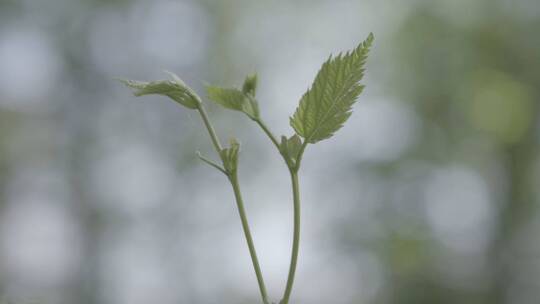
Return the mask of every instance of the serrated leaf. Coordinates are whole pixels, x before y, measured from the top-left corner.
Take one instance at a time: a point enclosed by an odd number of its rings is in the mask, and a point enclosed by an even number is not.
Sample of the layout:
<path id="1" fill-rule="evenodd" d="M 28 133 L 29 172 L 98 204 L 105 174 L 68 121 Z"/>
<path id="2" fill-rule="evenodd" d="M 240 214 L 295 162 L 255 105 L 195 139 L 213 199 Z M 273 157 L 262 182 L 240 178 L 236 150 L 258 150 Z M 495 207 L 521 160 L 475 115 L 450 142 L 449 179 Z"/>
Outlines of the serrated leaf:
<path id="1" fill-rule="evenodd" d="M 185 107 L 196 110 L 201 102 L 200 99 L 194 91 L 187 86 L 177 75 L 167 72 L 173 80 L 163 80 L 148 82 L 123 79 L 117 79 L 127 86 L 134 89 L 134 96 L 152 95 L 154 94 L 167 96 Z"/>
<path id="2" fill-rule="evenodd" d="M 295 113 L 290 119 L 290 123 L 297 134 L 301 136 L 309 143 L 314 143 L 331 137 L 336 131 L 340 129 L 351 114 L 351 109 L 364 87 L 358 83 L 363 78 L 365 61 L 374 38 L 371 33 L 367 39 L 352 51 L 329 58 L 322 66 L 315 79 L 314 83 L 303 96 Z"/>
<path id="3" fill-rule="evenodd" d="M 243 93 L 250 95 L 254 97 L 256 95 L 256 91 L 258 83 L 258 79 L 257 74 L 251 74 L 253 75 L 248 75 L 245 80 L 242 89 Z"/>
<path id="4" fill-rule="evenodd" d="M 230 173 L 234 173 L 237 169 L 238 161 L 238 156 L 240 148 L 240 144 L 239 143 L 236 139 L 232 138 L 231 140 L 230 138 L 230 146 L 229 148 L 225 148 L 220 151 L 220 155 L 224 165 L 226 172 Z"/>
<path id="5" fill-rule="evenodd" d="M 281 141 L 279 147 L 280 152 L 286 160 L 289 166 L 293 166 L 295 165 L 299 155 L 302 146 L 302 142 L 300 137 L 296 134 L 287 139 L 286 135 L 281 137 Z"/>
<path id="6" fill-rule="evenodd" d="M 258 119 L 259 115 L 259 111 L 257 102 L 254 97 L 234 88 L 225 88 L 213 86 L 207 86 L 207 91 L 209 99 L 226 108 L 242 112 L 249 116 L 252 119 Z"/>

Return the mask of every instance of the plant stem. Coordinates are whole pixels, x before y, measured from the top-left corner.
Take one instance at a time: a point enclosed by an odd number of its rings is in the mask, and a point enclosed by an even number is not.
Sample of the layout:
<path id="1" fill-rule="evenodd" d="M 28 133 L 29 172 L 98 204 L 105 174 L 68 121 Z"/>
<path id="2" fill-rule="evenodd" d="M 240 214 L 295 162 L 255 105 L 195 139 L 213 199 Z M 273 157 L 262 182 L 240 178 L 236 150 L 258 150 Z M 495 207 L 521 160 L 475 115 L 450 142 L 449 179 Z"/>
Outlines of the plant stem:
<path id="1" fill-rule="evenodd" d="M 222 149 L 220 142 L 216 133 L 212 125 L 209 120 L 208 116 L 205 109 L 202 105 L 199 105 L 198 108 L 197 108 L 209 133 L 213 144 L 218 154 L 219 155 Z"/>
<path id="2" fill-rule="evenodd" d="M 256 122 L 262 129 L 270 139 L 274 145 L 275 145 L 279 152 L 280 149 L 279 144 L 279 143 L 277 139 L 266 125 L 261 119 L 257 119 Z"/>
<path id="3" fill-rule="evenodd" d="M 244 206 L 237 175 L 237 172 L 227 172 L 219 166 L 199 155 L 201 159 L 227 175 L 232 186 L 236 201 L 243 229 L 256 275 L 262 299 L 264 304 L 268 304 L 268 298 L 264 281 L 258 260 L 253 240 L 251 234 Z M 222 149 L 219 139 L 202 104 L 198 106 L 198 110 L 202 118 L 210 136 L 215 149 L 220 157 Z"/>
<path id="4" fill-rule="evenodd" d="M 229 178 L 234 192 L 237 204 L 238 209 L 242 224 L 243 229 L 248 246 L 252 261 L 255 271 L 261 295 L 264 304 L 268 304 L 268 298 L 264 281 L 258 260 L 253 240 L 251 234 L 245 210 L 238 180 L 237 174 L 233 173 Z"/>
<path id="5" fill-rule="evenodd" d="M 296 270 L 299 250 L 300 234 L 300 221 L 301 215 L 299 187 L 298 176 L 298 172 L 294 170 L 290 170 L 292 185 L 294 208 L 294 219 L 293 242 L 292 249 L 291 258 L 288 277 L 284 294 L 283 298 L 279 304 L 288 304 L 292 289 Z"/>

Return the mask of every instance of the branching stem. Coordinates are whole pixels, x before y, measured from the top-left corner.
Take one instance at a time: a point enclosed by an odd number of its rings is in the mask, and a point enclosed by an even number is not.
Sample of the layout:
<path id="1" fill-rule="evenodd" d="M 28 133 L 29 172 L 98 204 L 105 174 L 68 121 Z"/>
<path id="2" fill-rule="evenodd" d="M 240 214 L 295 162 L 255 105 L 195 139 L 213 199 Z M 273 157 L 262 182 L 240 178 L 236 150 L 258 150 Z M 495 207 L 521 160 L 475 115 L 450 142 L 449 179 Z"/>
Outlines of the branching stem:
<path id="1" fill-rule="evenodd" d="M 293 240 L 290 264 L 287 281 L 284 294 L 280 304 L 289 304 L 289 299 L 291 294 L 295 276 L 297 265 L 299 251 L 301 220 L 301 207 L 298 174 L 300 167 L 302 157 L 308 142 L 304 140 L 294 165 L 290 165 L 290 163 L 286 156 L 282 154 L 285 162 L 289 170 L 292 184 L 294 217 L 293 232 Z M 276 138 L 270 130 L 262 120 L 259 119 L 255 120 L 276 147 L 279 152 L 280 150 L 280 145 Z"/>
<path id="2" fill-rule="evenodd" d="M 229 172 L 213 162 L 199 154 L 200 159 L 227 175 L 232 186 L 236 201 L 243 229 L 247 243 L 260 290 L 262 300 L 264 304 L 269 304 L 265 285 L 254 244 L 245 210 L 238 180 L 237 171 Z M 222 147 L 218 137 L 214 129 L 202 104 L 199 104 L 198 108 L 197 108 L 201 116 L 210 136 L 216 152 L 221 156 Z"/>

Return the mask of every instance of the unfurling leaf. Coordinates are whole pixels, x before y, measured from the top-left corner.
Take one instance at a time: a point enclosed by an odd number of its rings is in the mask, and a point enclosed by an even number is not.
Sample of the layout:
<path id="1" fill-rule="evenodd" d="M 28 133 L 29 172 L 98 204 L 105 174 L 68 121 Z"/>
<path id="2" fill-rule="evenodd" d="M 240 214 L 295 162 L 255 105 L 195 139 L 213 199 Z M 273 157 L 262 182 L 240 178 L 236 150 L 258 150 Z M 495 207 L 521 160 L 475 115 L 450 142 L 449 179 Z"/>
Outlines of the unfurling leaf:
<path id="1" fill-rule="evenodd" d="M 245 80 L 242 89 L 243 93 L 250 95 L 254 97 L 256 95 L 256 91 L 258 82 L 257 74 L 251 74 L 253 75 L 248 75 Z"/>
<path id="2" fill-rule="evenodd" d="M 295 134 L 289 138 L 285 136 L 281 136 L 281 142 L 279 146 L 280 153 L 284 156 L 289 166 L 293 166 L 295 165 L 299 155 L 302 146 L 302 142 L 299 136 Z"/>
<path id="3" fill-rule="evenodd" d="M 308 143 L 314 143 L 331 137 L 336 131 L 340 129 L 351 114 L 351 108 L 362 91 L 364 86 L 358 83 L 363 77 L 365 61 L 374 38 L 371 33 L 366 40 L 353 50 L 344 54 L 340 54 L 335 57 L 330 57 L 322 66 L 316 77 L 312 86 L 302 97 L 294 115 L 290 119 L 290 123 L 298 135 L 303 137 Z"/>
<path id="4" fill-rule="evenodd" d="M 240 146 L 240 145 L 236 139 L 232 138 L 231 140 L 230 138 L 230 146 L 229 148 L 225 148 L 220 151 L 220 156 L 223 162 L 223 164 L 227 173 L 232 173 L 236 172 L 238 163 L 238 157 Z"/>
<path id="5" fill-rule="evenodd" d="M 259 117 L 259 111 L 257 102 L 253 95 L 244 93 L 244 92 L 234 88 L 225 88 L 213 86 L 207 86 L 207 91 L 209 99 L 226 108 L 233 110 L 239 111 L 244 113 L 252 119 L 256 121 Z"/>
<path id="6" fill-rule="evenodd" d="M 139 81 L 123 79 L 117 79 L 134 90 L 134 95 L 137 96 L 149 95 L 154 94 L 167 96 L 185 107 L 192 109 L 197 109 L 201 102 L 201 101 L 197 94 L 184 83 L 179 77 L 172 73 L 166 72 L 171 76 L 172 80 L 163 80 L 148 82 Z"/>
<path id="7" fill-rule="evenodd" d="M 236 89 L 230 88 L 225 88 L 213 86 L 207 86 L 207 91 L 209 99 L 224 107 L 229 109 L 238 111 L 242 111 L 245 103 L 244 99 L 246 98 L 243 92 Z"/>

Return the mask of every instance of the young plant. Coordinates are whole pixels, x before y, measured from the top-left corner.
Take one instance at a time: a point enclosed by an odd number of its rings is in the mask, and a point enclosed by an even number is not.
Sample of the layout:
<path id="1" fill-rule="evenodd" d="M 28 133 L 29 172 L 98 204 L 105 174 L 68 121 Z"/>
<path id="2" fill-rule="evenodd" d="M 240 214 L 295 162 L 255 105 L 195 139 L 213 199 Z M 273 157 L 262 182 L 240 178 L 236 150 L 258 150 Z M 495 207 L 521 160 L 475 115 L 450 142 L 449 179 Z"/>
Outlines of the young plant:
<path id="1" fill-rule="evenodd" d="M 292 250 L 289 270 L 285 289 L 280 304 L 288 304 L 291 295 L 298 259 L 300 236 L 300 193 L 298 176 L 304 152 L 307 146 L 329 138 L 342 127 L 352 113 L 352 106 L 364 88 L 360 83 L 364 73 L 364 66 L 374 38 L 371 34 L 352 51 L 329 58 L 321 67 L 312 85 L 302 97 L 296 111 L 290 119 L 290 124 L 295 131 L 295 135 L 276 137 L 269 129 L 261 117 L 256 97 L 257 75 L 246 76 L 242 89 L 207 86 L 207 93 L 210 100 L 228 109 L 242 112 L 257 124 L 268 137 L 281 155 L 290 173 L 293 197 L 294 222 Z M 240 146 L 237 140 L 232 139 L 228 147 L 223 147 L 204 108 L 200 97 L 175 74 L 167 72 L 172 79 L 149 82 L 119 79 L 126 85 L 134 90 L 134 95 L 139 96 L 152 94 L 165 95 L 187 108 L 199 112 L 220 161 L 216 162 L 196 152 L 199 158 L 225 175 L 232 186 L 242 225 L 258 283 L 263 304 L 270 304 L 243 203 L 238 177 L 238 161 Z"/>

